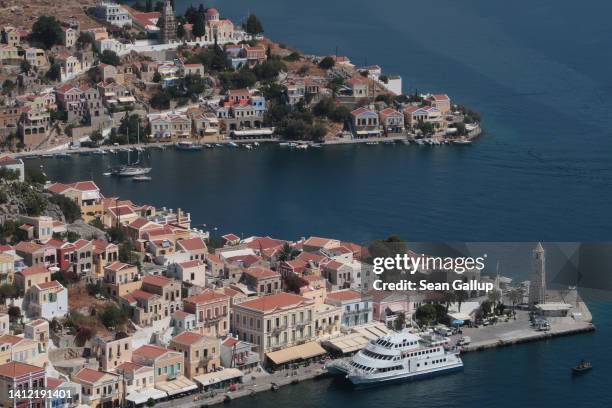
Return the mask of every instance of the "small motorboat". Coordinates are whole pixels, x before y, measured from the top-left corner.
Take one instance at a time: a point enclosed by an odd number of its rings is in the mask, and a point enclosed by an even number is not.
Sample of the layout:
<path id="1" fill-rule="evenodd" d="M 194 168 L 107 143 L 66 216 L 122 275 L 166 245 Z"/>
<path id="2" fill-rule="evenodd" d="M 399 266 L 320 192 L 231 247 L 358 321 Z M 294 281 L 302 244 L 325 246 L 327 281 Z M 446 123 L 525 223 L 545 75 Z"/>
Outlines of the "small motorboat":
<path id="1" fill-rule="evenodd" d="M 244 145 L 245 148 L 249 150 L 252 150 L 253 148 L 254 147 L 250 144 L 248 144 Z"/>
<path id="2" fill-rule="evenodd" d="M 235 148 L 239 147 L 238 144 L 237 144 L 233 142 L 229 142 L 228 145 L 231 147 Z"/>
<path id="3" fill-rule="evenodd" d="M 252 144 L 256 147 L 260 146 L 260 143 L 259 142 L 255 142 Z"/>
<path id="4" fill-rule="evenodd" d="M 572 368 L 572 373 L 575 374 L 581 374 L 588 371 L 592 369 L 592 367 L 591 363 L 584 360 L 582 360 L 578 365 Z"/>
<path id="5" fill-rule="evenodd" d="M 460 139 L 456 140 L 453 140 L 453 144 L 460 145 L 468 145 L 472 144 L 472 140 L 466 139 Z"/>
<path id="6" fill-rule="evenodd" d="M 103 175 L 106 176 L 110 176 L 113 174 L 110 172 L 104 172 Z"/>

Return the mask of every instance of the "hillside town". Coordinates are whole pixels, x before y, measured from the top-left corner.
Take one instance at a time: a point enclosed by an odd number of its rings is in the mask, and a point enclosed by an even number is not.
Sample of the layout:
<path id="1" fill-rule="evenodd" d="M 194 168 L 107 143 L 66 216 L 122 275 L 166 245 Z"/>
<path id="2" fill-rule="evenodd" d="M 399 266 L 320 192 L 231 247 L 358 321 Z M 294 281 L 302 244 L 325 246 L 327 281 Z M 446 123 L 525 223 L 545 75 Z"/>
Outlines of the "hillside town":
<path id="1" fill-rule="evenodd" d="M 290 240 L 264 236 L 241 236 L 193 227 L 191 213 L 105 195 L 92 180 L 62 183 L 48 181 L 35 170 L 24 171 L 23 161 L 5 157 L 0 162 L 2 206 L 0 260 L 0 400 L 1 406 L 31 406 L 80 407 L 152 406 L 177 399 L 182 404 L 208 404 L 258 392 L 326 373 L 323 363 L 348 358 L 372 342 L 407 328 L 418 333 L 429 332 L 466 351 L 511 343 L 593 329 L 588 311 L 574 289 L 560 294 L 546 288 L 544 250 L 540 244 L 533 250 L 535 268 L 531 281 L 514 284 L 511 278 L 482 276 L 478 270 L 467 270 L 461 277 L 491 284 L 493 291 L 374 291 L 370 257 L 385 243 L 402 243 L 395 237 L 368 245 L 315 236 Z M 21 399 L 5 390 L 41 389 L 58 391 L 51 396 Z M 450 282 L 454 277 L 442 271 L 424 270 L 431 282 Z"/>
<path id="2" fill-rule="evenodd" d="M 253 13 L 240 25 L 223 17 L 216 8 L 189 7 L 183 15 L 177 16 L 170 0 L 137 2 L 131 6 L 107 0 L 100 0 L 71 15 L 53 13 L 53 8 L 43 8 L 36 18 L 1 21 L 0 58 L 0 147 L 7 152 L 47 151 L 83 146 L 96 147 L 104 145 L 187 141 L 200 143 L 257 142 L 289 140 L 307 143 L 343 143 L 392 140 L 420 141 L 424 139 L 438 142 L 469 141 L 480 134 L 479 114 L 453 102 L 448 95 L 413 92 L 405 95 L 401 77 L 385 74 L 380 66 L 357 66 L 347 57 L 337 53 L 325 56 L 306 55 L 290 47 L 263 37 L 263 25 Z M 27 10 L 14 8 L 15 15 L 22 15 Z"/>

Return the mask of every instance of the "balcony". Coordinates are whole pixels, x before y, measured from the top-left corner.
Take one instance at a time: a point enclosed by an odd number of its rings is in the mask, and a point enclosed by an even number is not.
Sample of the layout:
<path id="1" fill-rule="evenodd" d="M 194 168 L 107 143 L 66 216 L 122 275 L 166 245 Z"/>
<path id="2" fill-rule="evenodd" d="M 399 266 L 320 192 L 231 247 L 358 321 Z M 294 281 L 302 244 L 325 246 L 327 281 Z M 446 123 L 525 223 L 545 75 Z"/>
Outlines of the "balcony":
<path id="1" fill-rule="evenodd" d="M 287 325 L 286 324 L 282 324 L 284 325 L 277 326 L 273 328 L 272 327 L 271 333 L 276 336 L 282 332 L 287 329 Z"/>
<path id="2" fill-rule="evenodd" d="M 204 319 L 202 323 L 205 325 L 208 325 L 215 324 L 227 318 L 228 316 L 228 314 L 222 314 L 212 317 L 207 317 Z"/>
<path id="3" fill-rule="evenodd" d="M 347 316 L 351 316 L 365 314 L 369 313 L 373 310 L 370 308 L 364 308 L 364 309 L 345 311 L 342 313 Z"/>

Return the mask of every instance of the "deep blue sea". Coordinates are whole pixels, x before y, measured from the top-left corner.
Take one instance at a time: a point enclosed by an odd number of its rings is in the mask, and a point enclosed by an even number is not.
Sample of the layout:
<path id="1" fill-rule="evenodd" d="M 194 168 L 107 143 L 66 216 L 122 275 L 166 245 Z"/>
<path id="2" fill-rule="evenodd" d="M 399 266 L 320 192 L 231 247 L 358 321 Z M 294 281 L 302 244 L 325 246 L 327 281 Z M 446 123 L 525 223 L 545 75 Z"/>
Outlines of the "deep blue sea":
<path id="1" fill-rule="evenodd" d="M 505 2 L 486 0 L 440 0 L 433 2 L 410 0 L 362 1 L 230 0 L 205 2 L 233 20 L 243 19 L 250 10 L 262 19 L 267 36 L 310 53 L 348 55 L 355 64 L 380 64 L 386 74 L 401 74 L 405 91 L 446 92 L 456 101 L 482 112 L 485 135 L 471 147 L 346 146 L 294 151 L 271 146 L 252 151 L 226 148 L 199 152 L 151 151 L 147 159 L 154 168 L 152 183 L 140 184 L 101 176 L 107 166 L 126 157 L 93 157 L 28 161 L 31 166 L 43 165 L 47 174 L 61 182 L 93 177 L 107 195 L 118 195 L 138 201 L 190 210 L 196 223 L 243 235 L 264 234 L 290 239 L 313 234 L 363 241 L 396 233 L 411 241 L 595 241 L 612 239 L 612 34 L 610 1 L 524 0 Z M 612 368 L 610 303 L 595 303 L 591 305 L 598 331 L 594 334 L 564 338 L 465 356 L 465 373 L 423 382 L 356 392 L 329 381 L 312 382 L 232 403 L 241 407 L 253 405 L 316 408 L 348 406 L 363 408 L 379 405 L 394 407 L 612 407 L 609 373 Z M 573 379 L 568 369 L 584 356 L 592 360 L 596 368 L 584 377 Z M 174 0 L 181 12 L 191 0 Z"/>

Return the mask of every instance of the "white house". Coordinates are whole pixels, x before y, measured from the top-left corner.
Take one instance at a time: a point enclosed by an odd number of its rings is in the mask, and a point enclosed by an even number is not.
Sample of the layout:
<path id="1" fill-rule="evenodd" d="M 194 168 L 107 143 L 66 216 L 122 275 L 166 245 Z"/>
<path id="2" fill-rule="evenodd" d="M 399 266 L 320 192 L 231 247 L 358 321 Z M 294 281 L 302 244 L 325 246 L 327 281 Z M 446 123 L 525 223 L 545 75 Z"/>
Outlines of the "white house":
<path id="1" fill-rule="evenodd" d="M 31 317 L 38 318 L 43 318 L 49 320 L 65 316 L 68 312 L 68 291 L 57 281 L 50 281 L 33 285 L 26 295 L 26 310 Z"/>
<path id="2" fill-rule="evenodd" d="M 0 169 L 5 169 L 14 171 L 18 173 L 18 180 L 23 182 L 25 178 L 24 163 L 21 159 L 17 158 L 13 158 L 9 156 L 0 157 Z"/>
<path id="3" fill-rule="evenodd" d="M 359 292 L 351 289 L 346 289 L 328 293 L 325 303 L 340 307 L 342 311 L 341 322 L 342 326 L 347 328 L 369 323 L 373 320 L 372 300 L 371 296 Z"/>
<path id="4" fill-rule="evenodd" d="M 108 38 L 106 39 L 102 39 L 96 42 L 100 53 L 102 53 L 106 50 L 112 51 L 119 55 L 123 53 L 126 49 L 126 45 L 117 40 L 113 38 Z"/>
<path id="5" fill-rule="evenodd" d="M 96 4 L 95 13 L 96 17 L 105 21 L 113 25 L 121 27 L 127 25 L 132 25 L 132 20 L 130 15 L 125 8 L 119 5 L 113 1 L 100 1 Z"/>
<path id="6" fill-rule="evenodd" d="M 177 280 L 190 283 L 194 285 L 204 287 L 206 282 L 205 279 L 206 265 L 200 260 L 192 260 L 184 262 L 176 263 L 170 265 L 167 272 L 168 276 L 174 277 Z"/>

